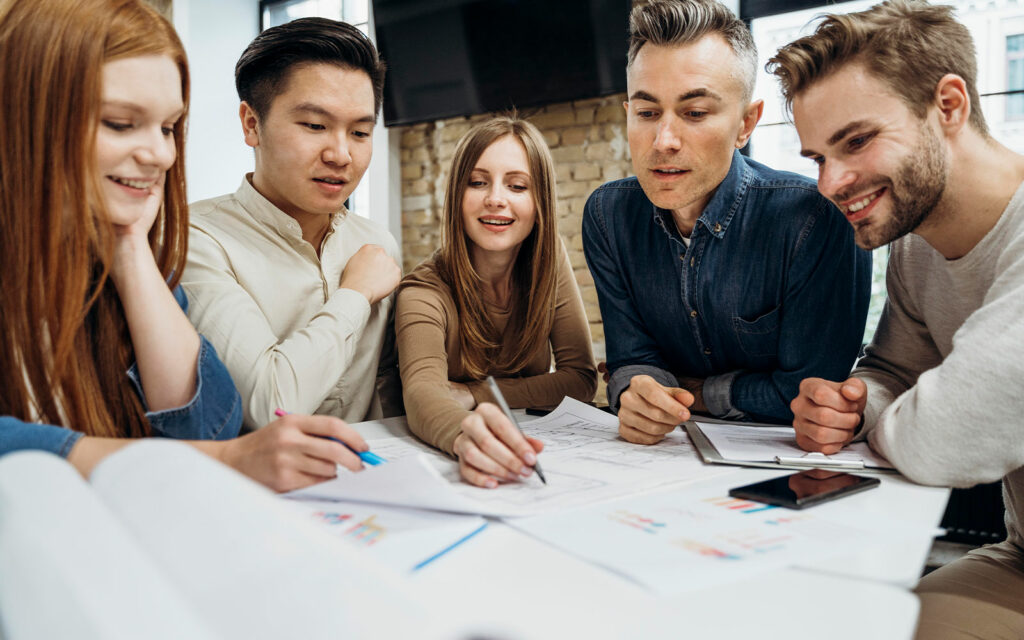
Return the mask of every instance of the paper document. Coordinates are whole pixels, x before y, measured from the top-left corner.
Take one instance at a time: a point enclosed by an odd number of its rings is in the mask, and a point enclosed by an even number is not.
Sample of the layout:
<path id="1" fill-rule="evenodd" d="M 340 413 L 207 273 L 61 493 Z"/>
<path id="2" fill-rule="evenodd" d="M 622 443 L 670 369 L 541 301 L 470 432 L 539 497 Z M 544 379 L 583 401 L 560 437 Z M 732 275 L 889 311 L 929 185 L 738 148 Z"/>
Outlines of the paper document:
<path id="1" fill-rule="evenodd" d="M 366 554 L 399 571 L 409 571 L 475 532 L 486 524 L 486 520 L 479 516 L 454 514 L 343 501 L 322 501 L 286 499 L 285 503 L 314 523 L 348 544 L 363 550 Z"/>
<path id="2" fill-rule="evenodd" d="M 885 458 L 871 450 L 865 442 L 856 442 L 846 445 L 839 453 L 828 456 L 809 454 L 797 446 L 793 429 L 789 427 L 750 426 L 740 423 L 717 423 L 701 421 L 694 421 L 725 462 L 757 462 L 770 463 L 779 462 L 785 465 L 787 460 L 792 464 L 799 460 L 820 461 L 820 466 L 827 466 L 831 463 L 842 465 L 846 463 L 862 464 L 866 468 L 893 469 L 892 465 Z"/>
<path id="3" fill-rule="evenodd" d="M 455 461 L 411 437 L 394 437 L 368 440 L 370 449 L 390 462 L 354 474 L 341 472 L 338 478 L 292 493 L 305 498 L 350 500 L 497 516 L 525 516 L 605 501 L 723 472 L 701 462 L 685 434 L 675 430 L 657 445 L 635 445 L 619 439 L 617 417 L 567 397 L 557 409 L 546 416 L 520 423 L 523 432 L 544 442 L 545 448 L 540 455 L 548 481 L 546 486 L 533 476 L 520 482 L 502 484 L 496 489 L 477 488 L 462 481 Z"/>
<path id="4" fill-rule="evenodd" d="M 908 535 L 905 526 L 887 528 L 874 521 L 858 526 L 832 521 L 812 513 L 794 511 L 730 497 L 714 491 L 685 488 L 618 500 L 569 512 L 508 520 L 509 524 L 581 558 L 622 574 L 662 595 L 673 595 L 738 580 L 754 574 L 847 552 L 856 546 L 879 542 L 894 535 Z"/>

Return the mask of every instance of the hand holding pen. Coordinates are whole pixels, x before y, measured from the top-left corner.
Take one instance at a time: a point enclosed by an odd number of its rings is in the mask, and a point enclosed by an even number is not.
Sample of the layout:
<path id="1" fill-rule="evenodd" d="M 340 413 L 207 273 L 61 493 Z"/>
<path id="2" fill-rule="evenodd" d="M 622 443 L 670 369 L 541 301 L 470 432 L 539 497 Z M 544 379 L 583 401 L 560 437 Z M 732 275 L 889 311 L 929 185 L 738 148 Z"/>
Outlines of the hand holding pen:
<path id="1" fill-rule="evenodd" d="M 459 460 L 461 476 L 469 483 L 486 488 L 496 488 L 500 482 L 512 482 L 526 478 L 535 471 L 544 482 L 542 472 L 537 465 L 537 455 L 543 448 L 543 443 L 536 439 L 522 435 L 512 414 L 491 403 L 482 403 L 461 423 L 461 432 L 455 440 L 454 451 Z M 489 377 L 493 395 L 501 405 L 505 401 L 493 380 Z"/>

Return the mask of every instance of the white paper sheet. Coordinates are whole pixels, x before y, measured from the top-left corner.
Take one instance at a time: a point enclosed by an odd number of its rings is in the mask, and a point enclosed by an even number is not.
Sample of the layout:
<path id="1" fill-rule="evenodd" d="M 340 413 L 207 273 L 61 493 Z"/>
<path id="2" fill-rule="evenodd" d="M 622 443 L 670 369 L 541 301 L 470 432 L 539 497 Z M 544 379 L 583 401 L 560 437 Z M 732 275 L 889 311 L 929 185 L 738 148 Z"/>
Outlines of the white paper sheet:
<path id="1" fill-rule="evenodd" d="M 797 446 L 793 429 L 789 427 L 769 427 L 695 421 L 709 441 L 726 461 L 775 462 L 776 457 L 800 458 L 808 453 Z M 871 450 L 865 442 L 855 442 L 847 445 L 838 453 L 824 458 L 833 460 L 863 462 L 865 467 L 892 469 L 892 465 L 883 457 Z"/>
<path id="2" fill-rule="evenodd" d="M 472 534 L 486 524 L 486 520 L 479 516 L 455 514 L 344 501 L 322 501 L 286 499 L 285 503 L 294 509 L 306 519 L 327 531 L 347 544 L 362 550 L 366 554 L 399 571 L 409 571 Z"/>
<path id="3" fill-rule="evenodd" d="M 341 499 L 498 516 L 523 516 L 576 507 L 669 486 L 690 480 L 709 477 L 727 471 L 703 464 L 684 433 L 677 429 L 656 445 L 634 445 L 618 438 L 616 417 L 567 397 L 556 410 L 546 416 L 521 423 L 523 432 L 544 442 L 546 447 L 539 457 L 549 484 L 544 485 L 534 476 L 520 482 L 504 484 L 492 490 L 475 487 L 461 481 L 456 462 L 410 437 L 395 437 L 369 440 L 370 449 L 390 462 L 354 474 L 342 473 L 336 479 L 293 493 L 307 499 Z"/>
<path id="4" fill-rule="evenodd" d="M 848 552 L 854 547 L 879 542 L 894 535 L 909 535 L 904 524 L 887 530 L 879 521 L 858 526 L 835 522 L 805 511 L 792 511 L 697 489 L 680 489 L 618 500 L 568 512 L 507 520 L 508 524 L 564 550 L 630 578 L 660 594 L 672 595 L 734 581 L 761 572 Z"/>

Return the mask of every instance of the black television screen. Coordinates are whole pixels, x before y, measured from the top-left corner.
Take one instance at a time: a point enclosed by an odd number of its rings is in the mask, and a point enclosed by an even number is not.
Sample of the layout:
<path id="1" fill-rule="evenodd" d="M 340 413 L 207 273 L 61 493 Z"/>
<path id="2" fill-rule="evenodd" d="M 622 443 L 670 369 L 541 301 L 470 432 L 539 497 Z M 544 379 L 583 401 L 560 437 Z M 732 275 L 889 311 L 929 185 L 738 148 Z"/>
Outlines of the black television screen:
<path id="1" fill-rule="evenodd" d="M 372 0 L 378 47 L 388 66 L 384 105 L 385 124 L 390 126 L 595 97 L 625 91 L 625 70 L 630 0 Z"/>

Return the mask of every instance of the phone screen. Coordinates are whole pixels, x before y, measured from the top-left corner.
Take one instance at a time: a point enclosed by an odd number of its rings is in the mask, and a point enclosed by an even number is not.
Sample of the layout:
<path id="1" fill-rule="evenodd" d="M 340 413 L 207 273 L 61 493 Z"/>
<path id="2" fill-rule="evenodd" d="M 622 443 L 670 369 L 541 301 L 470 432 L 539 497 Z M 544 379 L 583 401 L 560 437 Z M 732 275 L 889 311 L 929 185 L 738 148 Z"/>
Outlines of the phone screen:
<path id="1" fill-rule="evenodd" d="M 879 480 L 831 470 L 819 469 L 811 469 L 802 472 L 732 489 L 728 494 L 732 496 L 795 509 L 799 509 L 871 488 L 879 485 Z"/>

